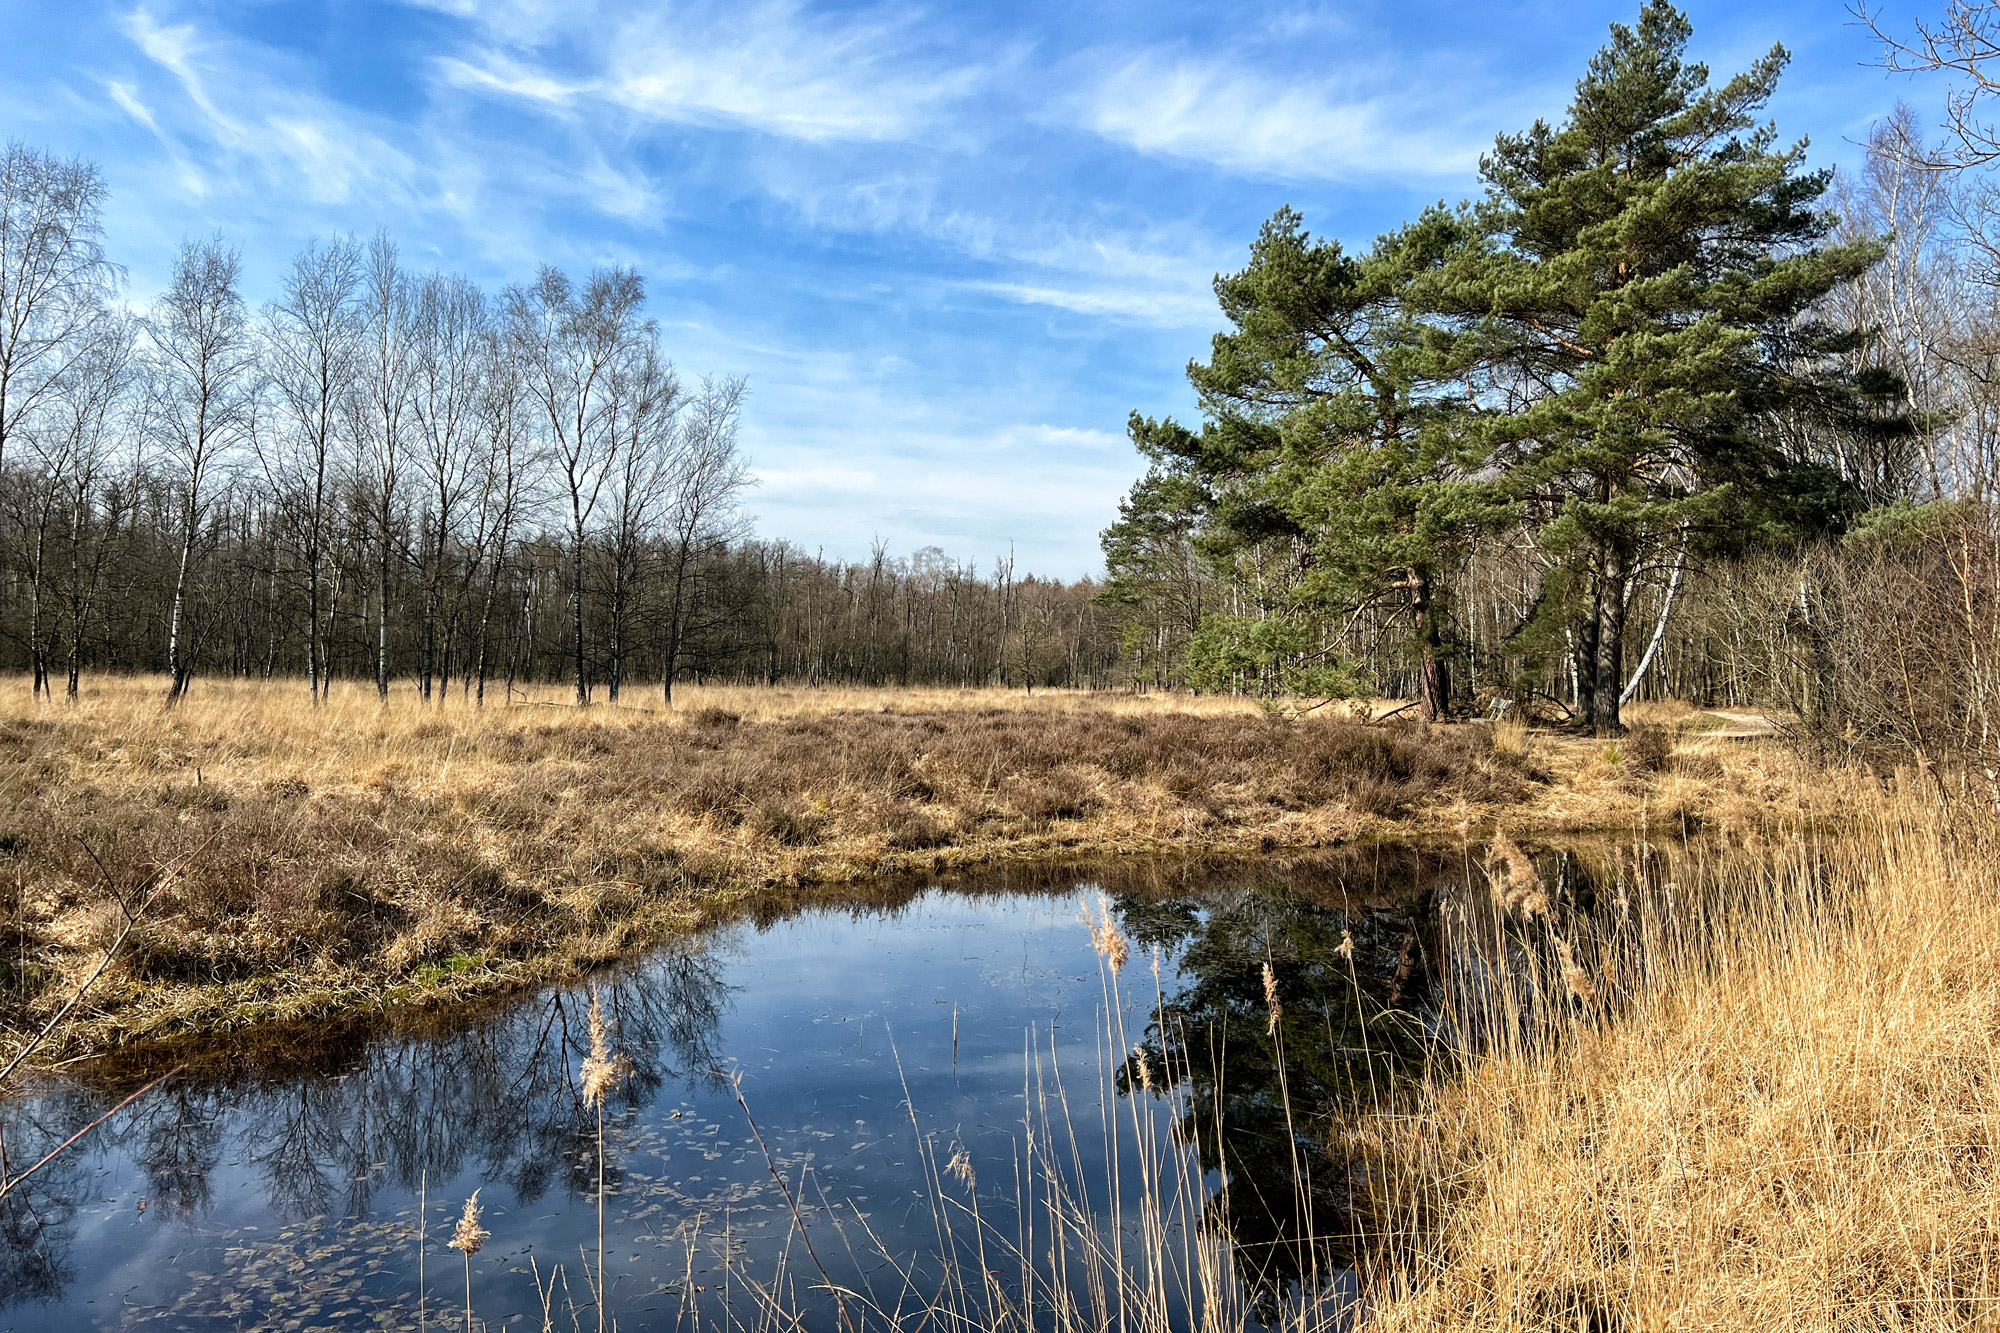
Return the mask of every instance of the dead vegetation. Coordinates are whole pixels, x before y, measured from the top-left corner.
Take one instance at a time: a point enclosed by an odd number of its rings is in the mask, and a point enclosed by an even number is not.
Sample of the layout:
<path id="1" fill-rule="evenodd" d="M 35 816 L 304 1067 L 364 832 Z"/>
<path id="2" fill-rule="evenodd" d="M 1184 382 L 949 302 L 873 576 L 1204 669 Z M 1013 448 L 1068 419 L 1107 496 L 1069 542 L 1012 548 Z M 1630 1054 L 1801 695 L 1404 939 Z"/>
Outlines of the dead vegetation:
<path id="1" fill-rule="evenodd" d="M 1623 757 L 1601 745 L 1469 725 L 1431 728 L 1327 718 L 1284 720 L 1237 700 L 1001 692 L 694 690 L 677 713 L 553 707 L 539 700 L 480 711 L 340 692 L 316 710 L 289 684 L 211 683 L 169 712 L 154 680 L 91 681 L 77 705 L 35 704 L 23 681 L 0 691 L 0 871 L 16 899 L 0 967 L 16 1024 L 25 1029 L 123 926 L 110 885 L 141 883 L 198 846 L 204 849 L 164 889 L 64 1040 L 65 1048 L 464 994 L 564 975 L 699 921 L 752 893 L 849 883 L 897 872 L 1056 857 L 1298 850 L 1373 837 L 1464 833 L 1502 811 L 1572 831 L 1675 816 L 1752 826 L 1773 775 L 1735 753 L 1727 782 L 1663 771 L 1674 742 L 1636 741 Z"/>
<path id="2" fill-rule="evenodd" d="M 1456 1071 L 1385 1113 L 1357 1118 L 1337 1153 L 1355 1180 L 1369 1259 L 1370 1329 L 1949 1329 L 1990 1327 L 2000 1292 L 2000 1124 L 1992 1092 L 2000 1057 L 1994 977 L 2000 973 L 2000 870 L 1985 816 L 1969 806 L 1939 807 L 1930 780 L 1906 773 L 1885 792 L 1856 774 L 1827 771 L 1817 781 L 1847 788 L 1857 827 L 1828 841 L 1796 840 L 1734 866 L 1734 883 L 1682 864 L 1627 884 L 1592 948 L 1567 949 L 1563 923 L 1538 921 L 1509 901 L 1522 933 L 1555 942 L 1541 971 L 1521 974 Z"/>

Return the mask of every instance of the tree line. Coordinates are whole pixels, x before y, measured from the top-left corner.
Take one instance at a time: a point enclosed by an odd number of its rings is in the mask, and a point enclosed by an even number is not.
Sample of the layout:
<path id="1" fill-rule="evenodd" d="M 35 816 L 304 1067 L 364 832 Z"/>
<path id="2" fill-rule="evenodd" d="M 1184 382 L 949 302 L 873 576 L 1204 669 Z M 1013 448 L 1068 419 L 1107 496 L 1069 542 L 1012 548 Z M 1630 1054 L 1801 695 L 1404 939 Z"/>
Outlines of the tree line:
<path id="1" fill-rule="evenodd" d="M 142 312 L 124 303 L 122 274 L 105 251 L 101 219 L 107 186 L 95 166 L 12 144 L 0 169 L 0 648 L 43 694 L 76 694 L 86 669 L 161 670 L 177 700 L 200 671 L 301 679 L 315 702 L 339 679 L 370 681 L 383 698 L 403 679 L 425 700 L 560 679 L 580 702 L 626 699 L 642 680 L 671 700 L 676 680 L 715 676 L 818 683 L 1075 684 L 1109 681 L 1118 656 L 1092 585 L 1016 576 L 1011 558 L 984 572 L 932 549 L 898 560 L 878 545 L 866 561 L 837 561 L 752 535 L 740 505 L 751 479 L 738 442 L 747 385 L 734 377 L 683 381 L 666 354 L 638 272 L 610 267 L 577 281 L 552 267 L 494 296 L 464 277 L 411 269 L 388 237 L 315 241 L 295 255 L 261 309 L 246 300 L 241 255 L 217 238 L 184 243 L 161 296 Z"/>
<path id="2" fill-rule="evenodd" d="M 1593 58 L 1564 117 L 1495 140 L 1477 200 L 1435 207 L 1359 249 L 1313 235 L 1290 208 L 1266 223 L 1243 269 L 1215 280 L 1224 329 L 1190 370 L 1200 422 L 1132 418 L 1145 471 L 1102 536 L 1107 578 L 1064 583 L 958 561 L 937 550 L 836 561 L 754 533 L 743 512 L 742 380 L 683 381 L 666 354 L 639 274 L 614 267 L 574 279 L 551 267 L 494 295 L 461 277 L 410 269 L 386 236 L 308 244 L 253 310 L 238 254 L 218 239 L 184 244 L 160 299 L 134 312 L 102 241 L 105 182 L 95 167 L 13 144 L 0 162 L 0 659 L 51 695 L 93 668 L 164 672 L 177 698 L 199 671 L 300 679 L 315 700 L 336 680 L 405 681 L 423 699 L 559 680 L 582 702 L 700 678 L 869 684 L 1149 686 L 1320 700 L 1376 693 L 1411 698 L 1426 719 L 1527 701 L 1611 731 L 1628 700 L 1650 694 L 1875 717 L 1896 734 L 2000 735 L 1958 703 L 1922 720 L 1871 664 L 1900 650 L 1871 630 L 1868 569 L 1904 568 L 1932 623 L 2000 612 L 1976 576 L 1925 579 L 1923 570 L 1996 565 L 1965 544 L 2000 534 L 2000 247 L 1983 119 L 1982 3 L 1906 47 L 1885 33 L 1890 64 L 1966 75 L 1944 146 L 1930 146 L 1906 109 L 1875 130 L 1858 173 L 1819 171 L 1762 116 L 1787 60 L 1781 47 L 1722 82 L 1689 58 L 1686 16 L 1654 0 Z M 2000 698 L 2000 682 L 1948 679 L 1945 700 Z"/>
<path id="3" fill-rule="evenodd" d="M 1589 728 L 1617 730 L 1622 706 L 1645 688 L 1768 702 L 1814 610 L 1814 587 L 1773 556 L 1832 541 L 1860 551 L 1928 504 L 1993 495 L 1996 328 L 1991 279 L 1969 277 L 1963 261 L 1984 233 L 1962 201 L 1958 247 L 1940 240 L 1952 179 L 1916 152 L 1909 113 L 1877 133 L 1858 177 L 1814 170 L 1762 115 L 1788 58 L 1781 46 L 1723 82 L 1685 55 L 1693 28 L 1674 5 L 1652 0 L 1593 57 L 1564 118 L 1500 137 L 1482 161 L 1483 196 L 1432 208 L 1359 250 L 1313 235 L 1290 208 L 1266 223 L 1243 270 L 1215 280 L 1226 328 L 1188 372 L 1202 408 L 1198 426 L 1134 416 L 1130 435 L 1150 466 L 1104 537 L 1109 597 L 1126 611 L 1125 646 L 1160 681 L 1330 697 L 1377 690 L 1416 699 L 1431 719 L 1497 698 L 1546 700 Z"/>

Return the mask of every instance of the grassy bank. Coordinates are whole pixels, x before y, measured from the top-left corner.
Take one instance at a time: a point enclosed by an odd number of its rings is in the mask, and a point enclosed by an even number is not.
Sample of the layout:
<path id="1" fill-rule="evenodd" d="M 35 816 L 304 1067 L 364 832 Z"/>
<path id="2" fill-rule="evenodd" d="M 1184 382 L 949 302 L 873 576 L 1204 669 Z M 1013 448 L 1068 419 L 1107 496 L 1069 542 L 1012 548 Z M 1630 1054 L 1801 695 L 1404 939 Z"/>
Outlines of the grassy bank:
<path id="1" fill-rule="evenodd" d="M 1720 825 L 1753 840 L 1769 819 L 1800 816 L 1789 761 L 1772 749 L 1660 732 L 1621 747 L 1471 724 L 1418 730 L 1325 716 L 1284 721 L 1239 700 L 1045 693 L 690 689 L 676 710 L 562 706 L 556 694 L 478 710 L 347 688 L 314 710 L 296 684 L 207 683 L 171 712 L 155 680 L 92 680 L 77 705 L 33 701 L 23 681 L 0 685 L 0 878 L 13 891 L 12 931 L 0 954 L 18 1028 L 53 1010 L 127 922 L 127 909 L 167 865 L 181 867 L 163 883 L 58 1046 L 62 1050 L 351 1009 L 417 1003 L 565 976 L 768 891 L 813 891 L 890 875 L 1011 862 L 1150 854 L 1270 854 L 1376 838 L 1473 837 L 1497 822 L 1557 834 L 1636 825 Z"/>
<path id="2" fill-rule="evenodd" d="M 1955 1329 L 1992 1327 L 2000 1312 L 2000 855 L 1984 817 L 1932 808 L 1929 783 L 1899 795 L 1831 776 L 1867 814 L 1854 834 L 1786 852 L 1738 883 L 1654 883 L 1655 912 L 1638 910 L 1591 941 L 1558 915 L 1518 923 L 1529 934 L 1572 935 L 1579 968 L 1559 949 L 1478 1027 L 1479 1053 L 1397 1112 L 1354 1122 L 1342 1148 L 1363 1194 L 1374 1329 Z M 1517 918 L 1525 901 L 1503 865 L 1497 878 Z"/>

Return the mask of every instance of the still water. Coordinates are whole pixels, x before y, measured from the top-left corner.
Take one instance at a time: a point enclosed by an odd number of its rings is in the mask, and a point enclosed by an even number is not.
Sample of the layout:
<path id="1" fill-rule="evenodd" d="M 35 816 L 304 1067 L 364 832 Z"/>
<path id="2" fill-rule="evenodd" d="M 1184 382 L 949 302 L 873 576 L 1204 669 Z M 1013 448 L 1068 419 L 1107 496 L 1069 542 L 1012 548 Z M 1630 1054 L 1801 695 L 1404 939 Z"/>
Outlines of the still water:
<path id="1" fill-rule="evenodd" d="M 1082 1268 L 1027 1274 L 1004 1244 L 1046 1255 L 1053 1202 L 1100 1219 L 1122 1265 L 1142 1265 L 1144 1196 L 1173 1194 L 1165 1247 L 1185 1256 L 1199 1237 L 1225 1240 L 1239 1322 L 1253 1328 L 1292 1301 L 1344 1291 L 1339 1239 L 1350 1181 L 1318 1161 L 1311 1111 L 1360 1095 L 1421 1045 L 1443 940 L 1436 907 L 1473 873 L 1464 858 L 1372 852 L 1308 870 L 1127 872 L 1115 885 L 1086 872 L 1041 872 L 1015 884 L 916 888 L 857 903 L 765 911 L 604 973 L 593 983 L 635 1073 L 604 1109 L 606 1310 L 622 1329 L 771 1325 L 775 1300 L 817 1327 L 839 1326 L 821 1274 L 889 1310 L 950 1286 L 938 1255 L 956 1248 L 960 1303 L 1089 1300 Z M 68 1071 L 0 1108 L 12 1157 L 61 1140 L 167 1066 L 186 1068 L 88 1138 L 0 1211 L 0 1329 L 408 1329 L 464 1326 L 465 1264 L 445 1243 L 467 1197 L 477 1190 L 491 1238 L 471 1262 L 472 1309 L 487 1327 L 541 1329 L 546 1302 L 559 1328 L 596 1328 L 598 1120 L 579 1092 L 589 986 L 523 994 L 475 1014 L 386 1028 L 305 1028 Z M 1131 951 L 1115 978 L 1080 916 L 1101 896 Z M 1030 1149 L 1058 1166 L 1064 1185 L 1036 1187 Z M 1137 1158 L 1149 1151 L 1181 1173 L 1150 1177 Z M 1191 1263 L 1154 1282 L 1181 1295 Z M 1265 965 L 1281 999 L 1282 1023 L 1271 1023 Z M 975 1255 L 974 1207 L 994 1244 Z"/>

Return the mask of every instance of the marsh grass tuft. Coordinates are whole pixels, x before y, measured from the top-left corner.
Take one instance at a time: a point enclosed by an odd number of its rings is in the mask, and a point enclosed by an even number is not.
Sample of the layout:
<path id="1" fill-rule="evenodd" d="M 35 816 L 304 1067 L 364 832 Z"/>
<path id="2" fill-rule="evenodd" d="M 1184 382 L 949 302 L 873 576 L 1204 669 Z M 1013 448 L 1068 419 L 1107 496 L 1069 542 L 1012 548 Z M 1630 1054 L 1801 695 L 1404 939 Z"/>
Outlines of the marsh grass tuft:
<path id="1" fill-rule="evenodd" d="M 1080 909 L 1080 919 L 1089 932 L 1092 948 L 1105 962 L 1114 977 L 1120 974 L 1129 958 L 1130 944 L 1113 915 L 1108 897 L 1099 893 L 1094 916 L 1090 902 L 1086 901 Z"/>
<path id="2" fill-rule="evenodd" d="M 597 1269 L 593 1294 L 600 1332 L 605 1328 L 609 1289 L 606 1284 L 605 1241 L 606 1154 L 604 1124 L 604 1107 L 606 1099 L 627 1081 L 632 1072 L 632 1061 L 622 1052 L 614 1051 L 610 1044 L 609 1031 L 598 990 L 592 987 L 588 1017 L 589 1053 L 580 1066 L 579 1075 L 583 1098 L 595 1114 L 596 1159 Z"/>
<path id="3" fill-rule="evenodd" d="M 1631 879 L 1590 918 L 1569 910 L 1523 931 L 1547 933 L 1546 968 L 1478 973 L 1487 1002 L 1479 1014 L 1457 1005 L 1458 1058 L 1442 1073 L 1349 1125 L 1350 1137 L 1373 1144 L 1357 1213 L 1373 1329 L 1793 1329 L 1798 1330 L 1983 1328 L 2000 1302 L 2000 1140 L 1992 1072 L 2000 1068 L 2000 856 L 1989 817 L 1962 806 L 1940 809 L 1922 783 L 1896 783 L 1886 793 L 1851 774 L 1829 774 L 1866 816 L 1852 834 L 1781 844 L 1750 860 L 1704 868 L 1636 859 L 1621 868 Z M 1507 855 L 1492 860 L 1512 880 Z"/>

